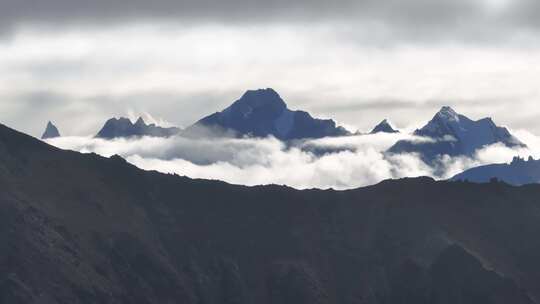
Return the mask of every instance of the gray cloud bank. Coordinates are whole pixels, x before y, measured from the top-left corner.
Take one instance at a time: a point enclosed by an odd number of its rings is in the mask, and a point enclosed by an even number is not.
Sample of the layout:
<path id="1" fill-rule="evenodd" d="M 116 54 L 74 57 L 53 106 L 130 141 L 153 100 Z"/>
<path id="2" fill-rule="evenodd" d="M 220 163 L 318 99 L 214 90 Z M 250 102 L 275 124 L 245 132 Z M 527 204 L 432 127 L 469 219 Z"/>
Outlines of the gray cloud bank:
<path id="1" fill-rule="evenodd" d="M 334 1 L 312 0 L 288 1 L 284 0 L 262 1 L 238 0 L 155 0 L 151 1 L 135 0 L 98 0 L 94 1 L 72 0 L 52 0 L 42 1 L 20 0 L 1 0 L 0 5 L 0 22 L 3 29 L 13 29 L 30 25 L 51 26 L 100 26 L 113 24 L 163 21 L 186 24 L 205 23 L 238 24 L 285 23 L 328 23 L 341 27 L 343 33 L 353 40 L 361 33 L 375 39 L 387 36 L 398 37 L 440 39 L 490 40 L 509 35 L 516 36 L 515 30 L 536 31 L 539 27 L 540 11 L 538 2 L 534 0 L 394 0 L 344 0 Z"/>
<path id="2" fill-rule="evenodd" d="M 284 1 L 134 0 L 85 1 L 79 0 L 0 0 L 0 31 L 12 28 L 14 35 L 9 40 L 0 40 L 0 108 L 2 122 L 36 136 L 41 134 L 47 121 L 54 120 L 63 134 L 74 135 L 96 133 L 105 120 L 113 116 L 150 113 L 162 120 L 178 126 L 187 126 L 202 117 L 227 106 L 248 88 L 272 87 L 282 94 L 291 108 L 305 110 L 318 117 L 331 118 L 352 130 L 368 131 L 382 119 L 389 118 L 402 128 L 412 128 L 427 120 L 443 105 L 450 105 L 473 118 L 492 116 L 500 124 L 540 133 L 540 127 L 537 123 L 539 90 L 535 80 L 539 78 L 540 43 L 526 49 L 521 42 L 537 40 L 540 16 L 538 0 L 390 0 L 326 1 L 314 0 Z M 508 111 L 509 104 L 514 108 L 523 111 Z"/>
<path id="3" fill-rule="evenodd" d="M 93 1 L 73 0 L 57 0 L 37 1 L 21 0 L 17 1 L 7 0 L 1 0 L 3 21 L 9 20 L 13 23 L 20 22 L 37 22 L 41 21 L 53 23 L 75 21 L 89 21 L 118 20 L 164 18 L 209 21 L 224 21 L 228 22 L 243 21 L 253 22 L 271 20 L 317 20 L 360 17 L 372 19 L 381 18 L 398 22 L 409 19 L 413 22 L 421 22 L 431 20 L 441 23 L 455 23 L 460 15 L 464 18 L 480 15 L 485 8 L 481 1 L 453 0 L 428 1 L 424 0 L 389 0 L 385 1 L 367 0 L 342 0 L 333 2 L 318 0 L 304 0 L 296 1 L 276 0 L 266 1 L 232 0 L 225 1 L 215 0 L 156 0 L 152 1 L 136 0 L 97 0 Z"/>
<path id="4" fill-rule="evenodd" d="M 183 175 L 195 178 L 216 179 L 238 184 L 250 185 L 269 184 L 283 184 L 302 189 L 307 188 L 324 188 L 347 189 L 374 184 L 385 179 L 419 176 L 430 176 L 440 179 L 448 178 L 466 169 L 483 164 L 509 162 L 514 155 L 540 157 L 540 139 L 527 132 L 519 131 L 515 133 L 529 145 L 529 149 L 511 149 L 498 145 L 489 146 L 477 152 L 473 158 L 458 157 L 454 158 L 446 157 L 440 160 L 441 168 L 432 168 L 426 165 L 415 154 L 408 154 L 387 156 L 383 152 L 399 139 L 426 140 L 403 134 L 384 134 L 331 138 L 303 142 L 291 147 L 273 138 L 259 139 L 248 138 L 238 139 L 188 139 L 179 137 L 168 139 L 156 138 L 122 139 L 109 141 L 87 137 L 67 137 L 48 140 L 49 143 L 61 148 L 75 150 L 85 153 L 94 152 L 104 156 L 121 155 L 133 164 L 143 169 Z M 307 146 L 342 148 L 339 152 L 322 155 L 316 155 L 303 148 Z"/>

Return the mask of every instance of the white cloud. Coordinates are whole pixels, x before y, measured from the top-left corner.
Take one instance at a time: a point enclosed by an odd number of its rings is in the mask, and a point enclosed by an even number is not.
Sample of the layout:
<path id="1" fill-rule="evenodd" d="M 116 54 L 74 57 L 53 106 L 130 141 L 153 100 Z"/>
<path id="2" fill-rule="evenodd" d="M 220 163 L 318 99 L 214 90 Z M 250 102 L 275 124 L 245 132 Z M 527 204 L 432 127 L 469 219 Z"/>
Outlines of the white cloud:
<path id="1" fill-rule="evenodd" d="M 298 188 L 324 188 L 347 189 L 374 184 L 386 179 L 419 176 L 430 176 L 441 179 L 449 178 L 465 169 L 484 164 L 510 162 L 515 155 L 526 157 L 530 155 L 539 156 L 540 139 L 531 134 L 517 131 L 522 139 L 527 138 L 528 142 L 534 142 L 530 149 L 511 149 L 497 144 L 479 150 L 474 158 L 458 157 L 443 157 L 440 161 L 442 167 L 434 169 L 422 162 L 415 154 L 387 155 L 382 153 L 399 139 L 425 140 L 405 134 L 381 134 L 319 139 L 296 143 L 292 146 L 287 146 L 275 138 L 256 139 L 252 138 L 234 139 L 190 139 L 178 137 L 168 139 L 147 137 L 136 139 L 105 140 L 86 137 L 68 137 L 53 139 L 47 142 L 59 147 L 87 153 L 93 152 L 106 156 L 119 154 L 135 165 L 143 169 L 188 176 L 193 178 L 218 179 L 237 184 L 251 185 L 268 184 L 283 184 Z M 324 154 L 311 153 L 314 147 L 329 148 L 336 152 Z"/>
<path id="2" fill-rule="evenodd" d="M 534 80 L 540 76 L 540 46 L 518 47 L 451 43 L 429 44 L 403 42 L 389 47 L 353 39 L 347 29 L 335 24 L 303 25 L 299 24 L 250 26 L 205 24 L 192 27 L 164 23 L 148 24 L 141 23 L 134 25 L 118 25 L 107 28 L 67 28 L 62 30 L 32 27 L 20 28 L 10 40 L 0 42 L 0 107 L 2 122 L 33 135 L 41 134 L 47 121 L 52 120 L 70 135 L 96 133 L 101 124 L 111 116 L 127 115 L 130 110 L 139 113 L 150 113 L 175 125 L 186 126 L 203 117 L 229 105 L 248 89 L 272 87 L 278 91 L 291 108 L 305 110 L 318 117 L 331 118 L 352 128 L 368 131 L 384 118 L 389 118 L 402 128 L 428 121 L 441 105 L 449 105 L 472 118 L 495 117 L 497 123 L 539 132 L 537 103 L 540 93 Z M 354 27 L 354 34 L 367 37 L 375 36 L 361 27 Z M 509 103 L 527 111 L 507 111 Z"/>

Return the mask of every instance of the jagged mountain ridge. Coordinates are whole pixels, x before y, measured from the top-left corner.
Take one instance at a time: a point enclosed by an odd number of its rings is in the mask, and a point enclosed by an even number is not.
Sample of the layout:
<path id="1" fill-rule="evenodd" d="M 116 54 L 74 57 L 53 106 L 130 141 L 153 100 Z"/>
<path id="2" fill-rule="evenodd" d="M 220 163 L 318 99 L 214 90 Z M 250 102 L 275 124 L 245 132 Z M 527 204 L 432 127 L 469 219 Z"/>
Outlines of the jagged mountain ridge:
<path id="1" fill-rule="evenodd" d="M 508 147 L 525 147 L 525 145 L 512 135 L 506 128 L 497 126 L 490 117 L 474 121 L 463 115 L 457 113 L 450 107 L 444 106 L 423 128 L 415 130 L 414 135 L 430 139 L 431 140 L 416 142 L 415 141 L 403 140 L 398 142 L 387 151 L 391 153 L 418 153 L 425 161 L 430 162 L 442 155 L 457 156 L 473 156 L 476 151 L 486 146 L 498 143 L 502 144 Z"/>
<path id="2" fill-rule="evenodd" d="M 281 140 L 290 140 L 308 138 L 321 138 L 325 137 L 351 135 L 348 131 L 341 127 L 337 126 L 333 120 L 325 120 L 313 118 L 309 113 L 302 111 L 292 111 L 288 109 L 286 104 L 276 91 L 267 87 L 267 89 L 249 90 L 230 106 L 224 110 L 205 117 L 186 129 L 183 133 L 188 136 L 206 135 L 214 133 L 220 135 L 226 133 L 233 136 L 247 136 L 262 137 L 273 136 Z"/>
<path id="3" fill-rule="evenodd" d="M 176 135 L 180 132 L 180 129 L 175 127 L 165 128 L 152 124 L 147 124 L 142 117 L 139 117 L 137 121 L 133 123 L 127 118 L 120 117 L 122 118 L 112 118 L 107 121 L 95 137 L 98 138 L 110 139 L 148 136 L 153 137 L 170 137 Z"/>
<path id="4" fill-rule="evenodd" d="M 105 158 L 95 155 L 61 150 L 0 125 L 0 239 L 0 301 L 7 303 L 244 303 L 271 304 L 363 303 L 372 304 L 395 303 L 475 303 L 534 303 L 540 296 L 540 240 L 536 237 L 540 227 L 537 198 L 540 194 L 540 186 L 514 187 L 498 183 L 484 184 L 436 182 L 428 178 L 387 181 L 375 186 L 348 191 L 298 190 L 280 186 L 246 187 L 139 170 L 119 157 Z"/>
<path id="5" fill-rule="evenodd" d="M 471 168 L 455 176 L 450 180 L 466 180 L 471 182 L 482 183 L 488 182 L 493 178 L 497 179 L 516 186 L 536 183 L 540 183 L 540 160 L 535 160 L 531 157 L 527 160 L 523 159 L 519 157 L 515 157 L 510 164 L 493 164 Z"/>
<path id="6" fill-rule="evenodd" d="M 50 121 L 49 121 L 43 134 L 41 137 L 41 139 L 49 139 L 54 138 L 61 137 L 60 133 L 57 127 Z"/>

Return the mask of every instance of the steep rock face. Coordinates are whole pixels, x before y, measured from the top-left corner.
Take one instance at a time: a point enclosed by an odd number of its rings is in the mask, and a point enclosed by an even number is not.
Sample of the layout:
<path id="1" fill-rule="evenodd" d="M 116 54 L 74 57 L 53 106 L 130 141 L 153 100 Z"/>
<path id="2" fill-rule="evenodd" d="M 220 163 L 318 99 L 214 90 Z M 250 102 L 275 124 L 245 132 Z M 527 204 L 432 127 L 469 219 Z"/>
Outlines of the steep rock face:
<path id="1" fill-rule="evenodd" d="M 517 139 L 511 135 L 506 128 L 496 126 L 494 122 L 489 118 L 474 121 L 463 115 L 456 113 L 451 107 L 443 107 L 433 118 L 428 124 L 413 133 L 418 136 L 427 138 L 430 140 L 417 142 L 405 140 L 400 141 L 390 148 L 388 152 L 395 153 L 419 153 L 423 158 L 429 162 L 442 155 L 457 156 L 472 156 L 478 150 L 489 145 L 499 143 L 509 147 L 526 146 Z"/>
<path id="2" fill-rule="evenodd" d="M 61 136 L 59 131 L 57 127 L 51 122 L 49 121 L 43 134 L 41 138 L 41 139 L 45 139 L 56 138 Z"/>
<path id="3" fill-rule="evenodd" d="M 390 123 L 386 118 L 385 120 L 384 120 L 376 126 L 374 128 L 370 133 L 370 134 L 385 133 L 399 133 L 399 131 L 394 129 Z"/>
<path id="4" fill-rule="evenodd" d="M 319 138 L 333 136 L 341 136 L 350 134 L 344 128 L 336 126 L 335 122 L 331 120 L 324 120 L 313 118 L 309 113 L 302 111 L 291 111 L 279 95 L 272 89 L 248 90 L 240 99 L 224 110 L 205 117 L 186 130 L 184 135 L 195 136 L 201 134 L 208 135 L 213 132 L 219 135 L 226 134 L 236 136 L 249 136 L 262 137 L 273 136 L 282 140 L 289 140 L 307 138 Z"/>
<path id="5" fill-rule="evenodd" d="M 484 183 L 489 182 L 494 178 L 512 185 L 516 185 L 516 186 L 535 183 L 540 183 L 540 160 L 535 160 L 531 157 L 527 160 L 517 157 L 516 156 L 510 164 L 494 164 L 476 167 L 465 171 L 453 177 L 452 180 L 457 181 L 464 181 L 466 180 L 471 182 Z"/>
<path id="6" fill-rule="evenodd" d="M 145 136 L 158 137 L 169 137 L 179 133 L 180 129 L 174 127 L 168 128 L 159 127 L 154 124 L 146 124 L 144 120 L 140 118 L 133 124 L 128 118 L 113 118 L 108 120 L 96 136 L 96 138 L 102 138 L 107 139 L 137 137 Z"/>
<path id="7" fill-rule="evenodd" d="M 299 191 L 279 186 L 246 187 L 139 170 L 117 156 L 108 159 L 95 155 L 60 150 L 0 125 L 0 272 L 0 303 L 253 303 L 262 304 L 364 303 L 373 304 L 396 303 L 533 303 L 540 298 L 540 241 L 537 236 L 540 226 L 537 199 L 540 195 L 540 186 L 514 187 L 499 183 L 481 184 L 438 182 L 428 178 L 387 181 L 375 186 L 342 192 L 317 190 Z"/>

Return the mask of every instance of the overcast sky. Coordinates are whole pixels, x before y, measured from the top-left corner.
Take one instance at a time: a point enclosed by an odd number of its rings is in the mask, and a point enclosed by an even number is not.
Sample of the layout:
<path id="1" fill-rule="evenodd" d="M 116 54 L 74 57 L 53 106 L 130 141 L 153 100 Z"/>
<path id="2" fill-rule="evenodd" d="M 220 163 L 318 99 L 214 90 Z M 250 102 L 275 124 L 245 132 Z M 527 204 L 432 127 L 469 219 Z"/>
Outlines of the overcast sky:
<path id="1" fill-rule="evenodd" d="M 516 129 L 526 129 L 539 135 L 540 65 L 540 0 L 354 0 L 335 1 L 173 0 L 0 0 L 0 122 L 37 136 L 41 134 L 48 120 L 53 120 L 65 135 L 95 134 L 106 119 L 113 116 L 150 115 L 160 122 L 186 126 L 205 115 L 223 109 L 248 89 L 271 87 L 277 90 L 292 109 L 304 109 L 317 116 L 334 119 L 351 129 L 367 130 L 384 118 L 389 118 L 399 127 L 414 127 L 429 119 L 440 106 L 449 105 L 472 118 L 493 117 L 497 123 Z"/>

